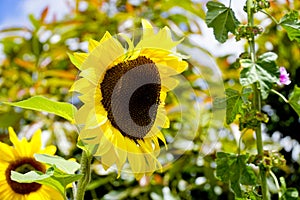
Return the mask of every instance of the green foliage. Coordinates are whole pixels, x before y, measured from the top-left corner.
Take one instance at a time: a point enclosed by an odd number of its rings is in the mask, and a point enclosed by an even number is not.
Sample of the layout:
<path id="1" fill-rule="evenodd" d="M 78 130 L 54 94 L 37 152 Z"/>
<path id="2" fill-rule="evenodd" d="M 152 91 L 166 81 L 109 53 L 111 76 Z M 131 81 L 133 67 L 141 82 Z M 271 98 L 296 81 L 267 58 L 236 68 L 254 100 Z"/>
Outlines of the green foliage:
<path id="1" fill-rule="evenodd" d="M 289 103 L 296 112 L 300 118 L 300 88 L 297 86 L 295 86 L 293 92 L 292 92 L 290 97 L 289 99 Z"/>
<path id="2" fill-rule="evenodd" d="M 69 103 L 62 102 L 58 102 L 54 101 L 42 96 L 35 96 L 28 99 L 22 101 L 11 103 L 13 102 L 2 102 L 5 104 L 22 108 L 29 109 L 37 111 L 41 111 L 50 113 L 55 114 L 68 120 L 72 122 L 74 121 L 74 114 L 77 110 L 76 107 Z"/>
<path id="3" fill-rule="evenodd" d="M 300 198 L 299 199 L 299 194 L 296 188 L 287 188 L 286 185 L 285 179 L 282 177 L 280 177 L 280 181 L 281 185 L 280 189 L 282 193 L 281 198 L 280 196 L 280 200 L 299 200 Z"/>
<path id="4" fill-rule="evenodd" d="M 80 164 L 77 163 L 77 162 L 70 160 L 65 160 L 64 158 L 57 156 L 53 156 L 45 154 L 35 154 L 34 157 L 37 161 L 48 164 L 49 165 L 54 165 L 60 170 L 69 174 L 73 174 L 74 173 L 80 168 Z"/>
<path id="5" fill-rule="evenodd" d="M 252 91 L 251 88 L 244 88 L 242 94 L 238 91 L 230 88 L 227 88 L 225 92 L 226 94 L 226 123 L 229 124 L 233 122 L 238 114 L 243 114 L 245 109 L 246 109 L 246 104 L 250 103 L 248 99 L 248 98 Z"/>
<path id="6" fill-rule="evenodd" d="M 20 183 L 32 183 L 34 182 L 52 187 L 56 189 L 64 196 L 65 196 L 65 194 L 66 186 L 71 183 L 81 178 L 83 176 L 80 174 L 67 174 L 62 172 L 56 168 L 54 167 L 50 167 L 46 172 L 45 174 L 42 173 L 38 171 L 31 171 L 24 174 L 13 171 L 11 173 L 11 179 Z"/>
<path id="7" fill-rule="evenodd" d="M 299 15 L 298 11 L 294 10 L 287 14 L 281 19 L 279 23 L 287 32 L 288 36 L 290 40 L 296 40 L 299 44 L 300 42 L 300 20 L 298 19 Z"/>
<path id="8" fill-rule="evenodd" d="M 253 170 L 247 163 L 249 156 L 247 155 L 239 155 L 222 152 L 218 152 L 216 161 L 217 165 L 216 172 L 216 176 L 222 181 L 230 184 L 231 189 L 232 189 L 236 196 L 240 198 L 244 196 L 241 186 L 241 184 L 246 185 L 256 185 L 257 178 Z"/>
<path id="9" fill-rule="evenodd" d="M 235 30 L 239 24 L 239 22 L 236 18 L 232 9 L 227 7 L 223 4 L 222 3 L 209 1 L 207 4 L 208 12 L 207 12 L 205 21 L 208 26 L 214 29 L 214 33 L 215 37 L 219 42 L 223 43 L 227 40 L 229 31 L 230 32 L 235 34 Z"/>
<path id="10" fill-rule="evenodd" d="M 265 99 L 267 98 L 270 90 L 273 86 L 273 84 L 278 82 L 279 80 L 279 70 L 275 62 L 277 58 L 277 54 L 270 52 L 268 52 L 258 57 L 258 59 L 255 63 L 253 62 L 249 59 L 241 59 L 240 61 L 242 69 L 243 68 L 240 74 L 240 81 L 241 85 L 246 86 L 248 86 L 256 82 L 260 83 L 259 84 L 259 88 L 261 92 L 262 98 Z"/>

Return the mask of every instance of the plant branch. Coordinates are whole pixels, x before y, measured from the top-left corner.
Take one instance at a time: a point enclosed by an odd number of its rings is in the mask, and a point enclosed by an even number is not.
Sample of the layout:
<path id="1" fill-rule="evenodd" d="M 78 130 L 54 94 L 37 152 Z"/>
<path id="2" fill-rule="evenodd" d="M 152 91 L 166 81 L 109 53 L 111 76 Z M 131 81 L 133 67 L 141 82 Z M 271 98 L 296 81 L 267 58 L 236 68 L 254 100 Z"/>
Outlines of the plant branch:
<path id="1" fill-rule="evenodd" d="M 74 200 L 84 200 L 84 196 L 86 189 L 87 186 L 90 181 L 91 175 L 91 164 L 92 156 L 87 153 L 87 151 L 83 150 L 81 159 L 81 163 L 80 173 L 84 175 L 83 176 L 78 182 L 77 188 L 77 192 L 74 195 Z"/>
<path id="2" fill-rule="evenodd" d="M 284 103 L 289 103 L 289 102 L 282 94 L 277 91 L 273 89 L 271 89 L 271 93 L 272 92 L 276 94 L 280 97 L 286 102 Z"/>
<path id="3" fill-rule="evenodd" d="M 263 13 L 266 15 L 270 18 L 273 20 L 271 21 L 274 21 L 278 26 L 279 23 L 274 17 L 265 11 L 263 10 L 259 11 Z"/>
<path id="4" fill-rule="evenodd" d="M 282 195 L 280 187 L 278 180 L 276 176 L 272 171 L 273 170 L 270 170 L 270 174 L 272 177 L 274 181 L 276 187 L 278 191 L 278 200 L 279 198 L 280 200 Z"/>
<path id="5" fill-rule="evenodd" d="M 267 185 L 266 170 L 265 168 L 262 164 L 259 166 L 260 170 L 261 183 L 262 195 L 264 200 L 268 200 L 270 199 Z M 253 100 L 253 109 L 257 111 L 257 112 L 261 112 L 261 93 L 259 89 L 258 83 L 255 83 L 252 85 L 254 93 Z M 258 154 L 262 159 L 264 155 L 262 136 L 261 125 L 261 123 L 260 122 L 255 129 L 256 137 L 257 150 Z M 253 0 L 247 0 L 247 10 L 248 22 L 248 26 L 253 27 L 254 27 L 254 21 L 253 4 Z M 252 33 L 252 37 L 248 38 L 248 42 L 250 47 L 250 53 L 252 62 L 254 63 L 256 62 L 256 58 L 255 45 L 254 35 Z"/>

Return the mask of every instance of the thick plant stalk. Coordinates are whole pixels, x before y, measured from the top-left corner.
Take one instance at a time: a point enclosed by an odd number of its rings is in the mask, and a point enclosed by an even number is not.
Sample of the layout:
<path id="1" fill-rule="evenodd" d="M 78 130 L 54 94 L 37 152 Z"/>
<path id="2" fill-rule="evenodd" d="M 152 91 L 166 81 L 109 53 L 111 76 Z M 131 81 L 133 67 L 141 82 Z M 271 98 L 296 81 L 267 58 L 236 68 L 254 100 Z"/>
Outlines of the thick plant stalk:
<path id="1" fill-rule="evenodd" d="M 91 175 L 91 164 L 92 156 L 88 154 L 85 150 L 83 150 L 81 159 L 81 163 L 80 173 L 83 174 L 83 177 L 78 181 L 77 190 L 75 194 L 74 195 L 74 200 L 84 200 L 84 197 L 86 189 L 87 186 L 90 181 Z"/>
<path id="2" fill-rule="evenodd" d="M 270 198 L 267 184 L 266 169 L 263 165 L 262 163 L 259 168 L 260 170 L 261 186 L 263 199 L 265 200 L 269 200 Z M 262 137 L 261 124 L 260 122 L 255 129 L 256 136 L 257 152 L 259 156 L 259 157 L 263 158 L 264 154 Z M 254 93 L 253 100 L 253 107 L 257 112 L 261 112 L 261 93 L 257 85 L 259 83 L 254 83 L 253 86 Z M 252 9 L 253 5 L 253 0 L 247 0 L 247 4 L 248 24 L 251 27 L 255 26 L 254 25 L 254 14 Z M 252 62 L 255 63 L 256 61 L 255 46 L 254 35 L 252 35 L 248 40 L 250 48 L 250 53 Z"/>

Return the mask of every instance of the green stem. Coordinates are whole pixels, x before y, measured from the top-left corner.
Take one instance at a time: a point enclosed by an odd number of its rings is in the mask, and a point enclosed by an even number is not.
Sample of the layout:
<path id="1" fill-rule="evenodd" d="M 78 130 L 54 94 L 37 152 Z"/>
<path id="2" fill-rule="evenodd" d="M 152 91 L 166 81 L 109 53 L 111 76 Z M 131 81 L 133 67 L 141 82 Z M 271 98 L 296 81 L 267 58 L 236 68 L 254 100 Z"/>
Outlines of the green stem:
<path id="1" fill-rule="evenodd" d="M 267 185 L 266 168 L 261 164 L 259 167 L 260 171 L 261 183 L 261 185 L 263 200 L 269 200 L 270 198 Z M 252 85 L 254 93 L 253 100 L 253 109 L 257 111 L 257 112 L 261 112 L 261 93 L 256 82 Z M 264 155 L 262 136 L 261 125 L 261 123 L 260 122 L 255 129 L 256 137 L 257 150 L 258 154 L 262 159 Z M 247 0 L 247 5 L 248 25 L 251 27 L 255 26 L 254 25 L 254 14 L 252 9 L 253 7 L 253 0 Z M 254 35 L 248 39 L 249 44 L 250 48 L 251 59 L 254 64 L 256 61 L 255 44 Z"/>
<path id="2" fill-rule="evenodd" d="M 238 155 L 240 155 L 241 148 L 242 138 L 248 129 L 244 129 L 246 130 L 243 130 L 239 139 L 238 148 Z"/>
<path id="3" fill-rule="evenodd" d="M 77 187 L 77 191 L 74 195 L 74 200 L 84 200 L 84 197 L 86 189 L 87 186 L 90 181 L 91 175 L 91 164 L 92 156 L 88 154 L 85 150 L 83 150 L 81 160 L 81 166 L 80 171 L 83 176 L 78 182 Z"/>
<path id="4" fill-rule="evenodd" d="M 274 181 L 276 187 L 278 191 L 278 199 L 281 199 L 282 194 L 281 191 L 279 183 L 277 178 L 275 174 L 270 170 L 270 174 L 272 177 Z"/>
<path id="5" fill-rule="evenodd" d="M 263 13 L 272 19 L 272 21 L 273 21 L 277 24 L 279 24 L 279 22 L 271 15 L 265 11 L 263 10 L 259 11 Z"/>
<path id="6" fill-rule="evenodd" d="M 282 98 L 285 102 L 285 103 L 289 103 L 289 102 L 282 94 L 277 91 L 273 89 L 271 89 L 271 93 L 272 92 L 276 94 Z"/>

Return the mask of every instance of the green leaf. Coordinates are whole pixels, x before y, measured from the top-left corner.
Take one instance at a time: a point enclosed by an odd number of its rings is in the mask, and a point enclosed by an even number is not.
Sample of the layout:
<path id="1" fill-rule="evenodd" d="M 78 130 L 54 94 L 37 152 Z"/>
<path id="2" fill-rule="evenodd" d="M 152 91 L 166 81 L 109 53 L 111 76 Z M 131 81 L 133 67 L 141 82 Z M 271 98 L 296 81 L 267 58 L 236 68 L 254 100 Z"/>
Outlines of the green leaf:
<path id="1" fill-rule="evenodd" d="M 249 90 L 245 88 L 243 91 L 243 93 L 242 95 L 239 91 L 229 88 L 225 90 L 226 98 L 226 123 L 228 124 L 232 123 L 235 119 L 237 114 L 239 114 L 243 112 L 243 107 L 242 109 L 243 103 L 245 103 L 248 101 L 247 99 L 250 93 L 250 91 Z"/>
<path id="2" fill-rule="evenodd" d="M 11 175 L 12 180 L 17 181 L 21 183 L 30 183 L 41 180 L 51 177 L 52 174 L 53 176 L 53 171 L 49 171 L 48 173 L 44 174 L 38 171 L 31 171 L 24 174 L 14 171 L 13 172 L 12 170 Z"/>
<path id="3" fill-rule="evenodd" d="M 298 15 L 299 17 L 298 11 L 297 11 L 294 10 L 289 13 L 283 16 L 279 23 L 287 32 L 288 36 L 291 41 L 294 40 L 296 40 L 299 44 L 300 42 L 300 20 L 298 19 Z"/>
<path id="4" fill-rule="evenodd" d="M 233 122 L 236 117 L 236 115 L 240 113 L 241 107 L 243 102 L 240 95 L 239 91 L 233 90 L 235 89 L 227 88 L 225 92 L 227 97 L 226 100 L 226 123 L 229 124 Z"/>
<path id="5" fill-rule="evenodd" d="M 69 57 L 72 63 L 79 69 L 81 69 L 81 63 L 77 60 L 79 59 L 76 59 L 74 55 L 70 53 L 67 53 L 67 54 Z"/>
<path id="6" fill-rule="evenodd" d="M 16 102 L 3 102 L 3 103 L 8 105 L 15 106 L 27 109 L 29 109 L 37 111 L 41 111 L 55 114 L 68 120 L 72 122 L 74 122 L 74 115 L 77 110 L 76 107 L 69 103 L 61 102 L 57 102 L 49 99 L 42 96 L 35 96 L 28 99 L 22 101 Z"/>
<path id="7" fill-rule="evenodd" d="M 281 200 L 299 200 L 299 194 L 296 188 L 287 188 L 285 192 L 283 194 L 281 198 Z"/>
<path id="8" fill-rule="evenodd" d="M 83 175 L 81 174 L 65 174 L 67 173 L 61 171 L 57 168 L 54 165 L 47 170 L 45 174 L 41 172 L 37 171 L 31 171 L 24 174 L 18 172 L 12 171 L 11 174 L 11 179 L 20 183 L 33 183 L 33 182 L 49 186 L 57 190 L 64 196 L 65 196 L 65 189 L 67 185 L 71 183 L 80 179 Z"/>
<path id="9" fill-rule="evenodd" d="M 209 27 L 213 28 L 215 37 L 219 42 L 223 43 L 227 40 L 228 36 L 228 32 L 235 33 L 235 30 L 239 24 L 240 23 L 236 18 L 232 9 L 227 7 L 226 8 L 224 4 L 217 2 L 213 2 L 211 1 L 207 3 L 208 12 L 207 10 L 207 12 L 205 21 L 208 26 Z"/>
<path id="10" fill-rule="evenodd" d="M 59 181 L 52 177 L 54 173 L 54 169 L 53 168 L 49 168 L 46 173 L 46 174 L 36 171 L 31 171 L 24 174 L 19 173 L 14 171 L 11 171 L 11 179 L 20 183 L 32 183 L 34 182 L 52 187 L 56 189 L 63 195 L 65 195 L 65 188 Z"/>
<path id="11" fill-rule="evenodd" d="M 54 179 L 60 182 L 64 187 L 64 188 L 69 184 L 80 179 L 81 177 L 82 179 L 83 174 L 67 174 L 61 171 L 56 168 L 55 167 L 54 176 L 53 174 Z"/>
<path id="12" fill-rule="evenodd" d="M 80 164 L 74 161 L 66 160 L 64 158 L 57 156 L 53 156 L 45 154 L 34 154 L 34 157 L 37 161 L 51 165 L 54 165 L 59 169 L 69 174 L 73 174 L 80 168 Z"/>
<path id="13" fill-rule="evenodd" d="M 293 91 L 289 99 L 289 103 L 294 110 L 295 110 L 299 117 L 300 117 L 300 88 L 296 86 L 295 86 Z"/>
<path id="14" fill-rule="evenodd" d="M 251 167 L 247 165 L 248 155 L 238 155 L 222 152 L 218 152 L 216 161 L 217 165 L 216 172 L 216 176 L 222 181 L 230 184 L 230 187 L 238 198 L 239 198 L 243 197 L 243 193 L 241 188 L 241 184 L 248 185 L 255 185 L 257 180 L 256 176 L 254 172 Z"/>
<path id="15" fill-rule="evenodd" d="M 240 74 L 240 81 L 241 85 L 245 86 L 249 86 L 249 85 L 254 83 L 257 82 L 259 83 L 259 88 L 261 92 L 263 100 L 264 99 L 266 99 L 268 95 L 270 90 L 273 86 L 273 84 L 278 82 L 279 80 L 279 70 L 275 62 L 277 58 L 276 54 L 272 52 L 267 52 L 259 57 L 256 63 L 254 63 L 249 59 L 241 59 L 240 61 L 241 65 L 243 68 Z"/>
<path id="16" fill-rule="evenodd" d="M 283 194 L 282 195 L 280 199 L 281 200 L 299 200 L 300 198 L 299 199 L 299 194 L 296 188 L 286 188 L 286 183 L 284 177 L 280 177 L 280 180 L 279 178 L 281 185 L 281 187 L 280 188 Z"/>

